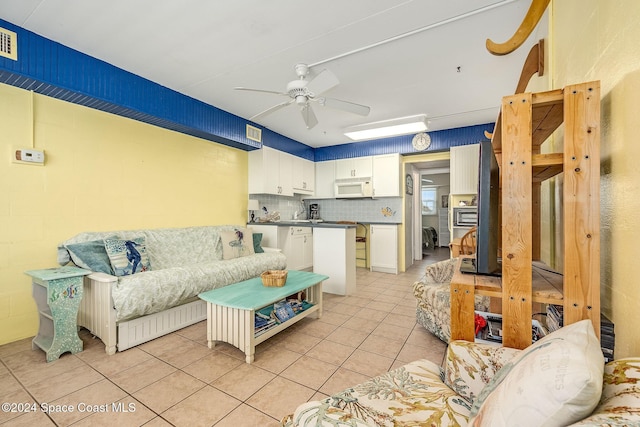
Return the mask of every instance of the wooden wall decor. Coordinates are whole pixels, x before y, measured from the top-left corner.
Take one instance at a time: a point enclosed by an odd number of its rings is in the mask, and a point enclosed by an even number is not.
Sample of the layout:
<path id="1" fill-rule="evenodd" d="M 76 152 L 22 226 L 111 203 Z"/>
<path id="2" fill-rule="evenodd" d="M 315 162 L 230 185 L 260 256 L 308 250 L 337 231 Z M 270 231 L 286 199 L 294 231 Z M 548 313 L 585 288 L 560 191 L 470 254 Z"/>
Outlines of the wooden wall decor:
<path id="1" fill-rule="evenodd" d="M 539 42 L 532 47 L 524 63 L 514 94 L 523 93 L 532 77 L 537 73 L 539 77 L 544 76 L 544 51 L 545 47 L 543 38 Z M 501 113 L 499 113 L 494 129 L 494 133 L 500 132 L 501 122 Z M 492 139 L 494 134 L 487 131 L 483 132 L 487 139 Z"/>
<path id="2" fill-rule="evenodd" d="M 508 54 L 514 51 L 524 43 L 540 20 L 551 0 L 532 0 L 531 5 L 518 29 L 510 39 L 503 43 L 496 43 L 489 39 L 486 40 L 486 46 L 489 52 L 499 56 Z"/>

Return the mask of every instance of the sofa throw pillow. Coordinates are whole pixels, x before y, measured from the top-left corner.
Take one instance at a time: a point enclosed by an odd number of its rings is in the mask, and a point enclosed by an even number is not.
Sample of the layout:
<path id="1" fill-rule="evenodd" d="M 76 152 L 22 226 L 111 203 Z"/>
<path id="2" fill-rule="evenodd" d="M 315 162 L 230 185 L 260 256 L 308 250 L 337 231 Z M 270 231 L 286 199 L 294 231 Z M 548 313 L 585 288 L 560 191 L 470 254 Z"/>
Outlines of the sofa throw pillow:
<path id="1" fill-rule="evenodd" d="M 253 242 L 254 252 L 257 253 L 264 253 L 264 250 L 261 245 L 262 237 L 262 233 L 257 233 L 253 232 Z"/>
<path id="2" fill-rule="evenodd" d="M 69 254 L 73 263 L 82 268 L 88 269 L 95 272 L 100 272 L 112 275 L 113 271 L 111 266 L 111 262 L 105 248 L 104 240 L 96 240 L 85 242 L 64 245 Z M 112 239 L 117 239 L 116 235 L 109 238 Z"/>
<path id="3" fill-rule="evenodd" d="M 143 237 L 129 239 L 104 239 L 104 245 L 107 253 L 115 276 L 125 276 L 151 270 L 151 266 L 147 252 L 145 238 Z"/>
<path id="4" fill-rule="evenodd" d="M 507 427 L 528 426 L 564 426 L 569 425 L 589 415 L 599 402 L 602 391 L 604 364 L 604 358 L 590 320 L 584 320 L 564 327 L 548 335 L 520 353 L 501 368 L 478 396 L 473 405 L 469 425 L 474 426 L 503 426 Z"/>
<path id="5" fill-rule="evenodd" d="M 220 233 L 223 250 L 223 259 L 227 260 L 239 257 L 250 255 L 255 253 L 253 243 L 252 231 L 245 228 L 239 228 L 233 231 L 221 231 Z"/>

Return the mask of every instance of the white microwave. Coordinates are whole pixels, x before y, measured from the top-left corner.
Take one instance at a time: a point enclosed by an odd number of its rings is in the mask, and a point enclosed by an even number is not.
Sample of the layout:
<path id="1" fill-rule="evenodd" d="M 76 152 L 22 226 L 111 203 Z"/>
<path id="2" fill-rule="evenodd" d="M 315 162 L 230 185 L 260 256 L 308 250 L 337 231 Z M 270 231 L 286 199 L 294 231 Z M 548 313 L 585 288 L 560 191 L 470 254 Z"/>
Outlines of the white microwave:
<path id="1" fill-rule="evenodd" d="M 477 207 L 453 207 L 453 222 L 454 226 L 463 227 L 467 227 L 476 226 L 478 223 L 478 214 Z"/>
<path id="2" fill-rule="evenodd" d="M 364 178 L 360 179 L 351 179 L 335 180 L 335 192 L 334 194 L 336 198 L 369 198 L 373 197 L 373 188 L 371 178 Z"/>

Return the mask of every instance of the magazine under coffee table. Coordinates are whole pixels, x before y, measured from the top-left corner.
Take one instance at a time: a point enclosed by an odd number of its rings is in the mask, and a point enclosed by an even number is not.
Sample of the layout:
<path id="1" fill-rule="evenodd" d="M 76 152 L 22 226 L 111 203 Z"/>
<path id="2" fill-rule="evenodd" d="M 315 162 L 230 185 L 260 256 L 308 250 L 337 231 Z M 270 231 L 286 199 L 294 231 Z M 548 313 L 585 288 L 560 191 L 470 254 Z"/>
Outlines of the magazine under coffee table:
<path id="1" fill-rule="evenodd" d="M 285 285 L 281 287 L 264 287 L 261 278 L 255 278 L 199 294 L 199 298 L 207 302 L 207 338 L 209 348 L 213 348 L 216 341 L 222 341 L 233 345 L 245 353 L 247 363 L 253 363 L 255 352 L 255 346 L 313 313 L 320 319 L 322 312 L 322 283 L 328 276 L 307 272 L 289 270 Z M 306 301 L 312 306 L 305 310 L 265 331 L 256 336 L 255 327 L 255 315 L 256 311 L 280 301 L 287 297 L 301 291 L 306 291 Z"/>

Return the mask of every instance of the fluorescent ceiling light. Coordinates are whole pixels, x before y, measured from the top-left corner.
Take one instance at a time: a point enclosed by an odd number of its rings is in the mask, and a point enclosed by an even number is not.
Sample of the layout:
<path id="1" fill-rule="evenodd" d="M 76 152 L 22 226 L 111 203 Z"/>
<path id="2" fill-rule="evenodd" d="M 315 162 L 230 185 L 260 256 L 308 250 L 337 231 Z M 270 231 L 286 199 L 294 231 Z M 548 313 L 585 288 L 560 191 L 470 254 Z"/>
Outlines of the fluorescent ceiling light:
<path id="1" fill-rule="evenodd" d="M 344 134 L 348 137 L 354 140 L 361 140 L 403 135 L 426 131 L 427 127 L 425 114 L 417 115 L 388 120 L 349 127 L 344 130 Z"/>

